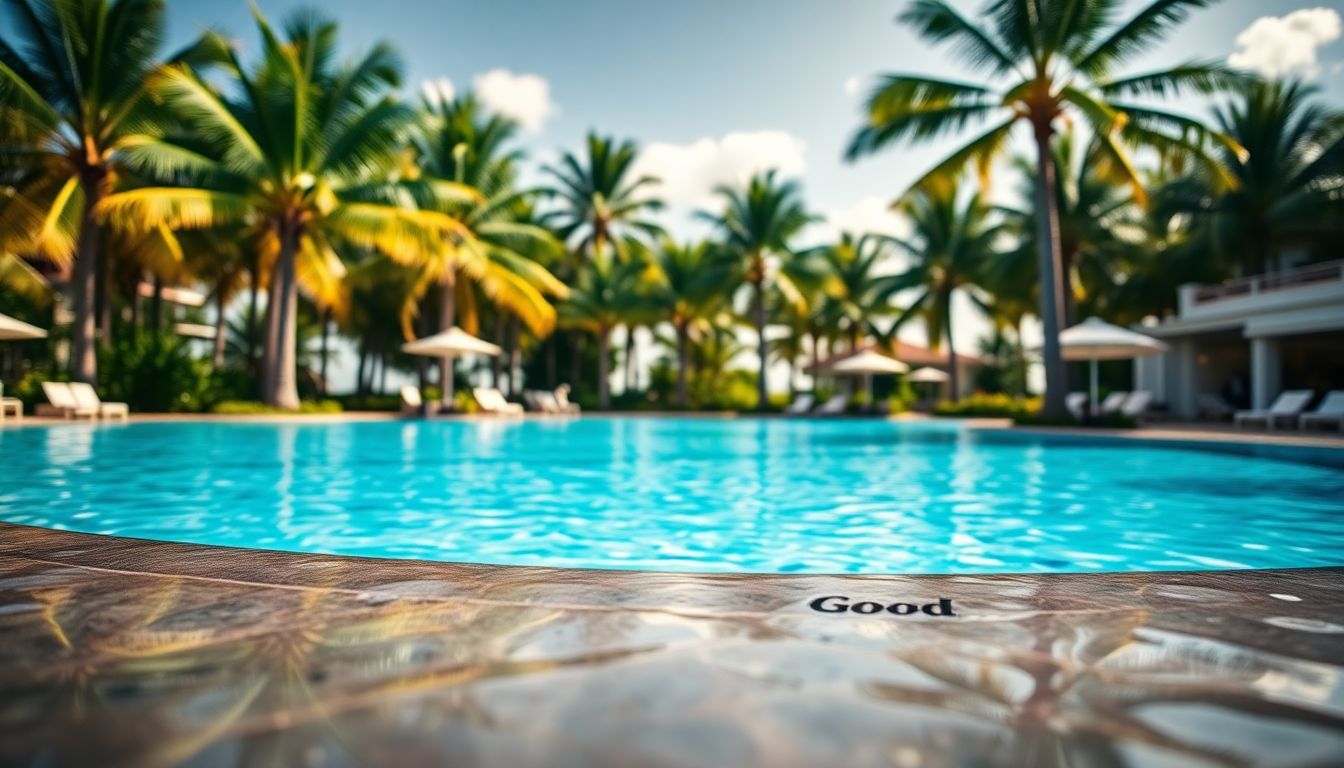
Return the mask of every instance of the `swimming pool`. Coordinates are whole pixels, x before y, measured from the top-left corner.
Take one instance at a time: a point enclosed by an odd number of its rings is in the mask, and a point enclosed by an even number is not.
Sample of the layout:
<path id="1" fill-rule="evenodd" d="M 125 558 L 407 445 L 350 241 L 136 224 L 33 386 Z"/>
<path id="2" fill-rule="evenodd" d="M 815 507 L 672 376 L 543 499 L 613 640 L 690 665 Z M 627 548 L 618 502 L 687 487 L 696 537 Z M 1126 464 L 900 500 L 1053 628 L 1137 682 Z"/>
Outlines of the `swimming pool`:
<path id="1" fill-rule="evenodd" d="M 964 428 L 957 423 L 649 417 L 539 420 L 248 424 L 212 422 L 139 423 L 125 427 L 59 426 L 0 430 L 0 521 L 173 541 L 339 554 L 508 564 L 697 571 L 849 573 L 948 573 L 1112 571 L 1344 565 L 1344 470 L 1323 464 L 1103 438 L 1060 439 Z"/>

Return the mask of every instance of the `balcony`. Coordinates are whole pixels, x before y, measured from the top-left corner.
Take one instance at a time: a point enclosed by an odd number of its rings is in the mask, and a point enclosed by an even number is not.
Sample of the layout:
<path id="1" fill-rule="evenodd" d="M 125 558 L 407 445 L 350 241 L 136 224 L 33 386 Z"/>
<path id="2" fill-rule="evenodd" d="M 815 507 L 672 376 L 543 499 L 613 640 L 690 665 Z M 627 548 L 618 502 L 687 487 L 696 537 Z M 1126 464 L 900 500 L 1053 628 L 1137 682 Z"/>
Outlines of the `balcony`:
<path id="1" fill-rule="evenodd" d="M 1246 316 L 1288 309 L 1296 309 L 1321 303 L 1344 302 L 1344 260 L 1314 264 L 1295 269 L 1236 279 L 1215 285 L 1181 285 L 1179 296 L 1180 316 L 1182 320 L 1212 319 L 1221 317 Z"/>

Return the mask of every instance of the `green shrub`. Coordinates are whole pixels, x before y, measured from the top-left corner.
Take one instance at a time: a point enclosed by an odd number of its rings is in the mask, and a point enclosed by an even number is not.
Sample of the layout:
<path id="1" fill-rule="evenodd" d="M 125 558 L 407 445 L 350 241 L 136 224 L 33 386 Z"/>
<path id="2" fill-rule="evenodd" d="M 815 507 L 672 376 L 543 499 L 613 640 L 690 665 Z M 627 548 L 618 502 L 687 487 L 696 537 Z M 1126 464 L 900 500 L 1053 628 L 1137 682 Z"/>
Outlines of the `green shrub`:
<path id="1" fill-rule="evenodd" d="M 1000 418 L 1011 418 L 1028 417 L 1039 412 L 1042 403 L 1038 398 L 1022 399 L 1003 394 L 987 394 L 977 393 L 955 402 L 949 401 L 939 402 L 934 408 L 934 412 L 937 416 Z"/>
<path id="2" fill-rule="evenodd" d="M 210 362 L 192 357 L 187 339 L 168 333 L 157 333 L 146 330 L 137 330 L 117 336 L 109 347 L 98 349 L 99 387 L 103 399 L 128 403 L 134 412 L 190 412 L 203 410 L 209 401 L 212 376 Z"/>
<path id="3" fill-rule="evenodd" d="M 297 410 L 290 410 L 272 407 L 256 401 L 242 401 L 233 400 L 216 403 L 211 411 L 217 414 L 238 415 L 276 415 L 299 414 L 338 414 L 343 412 L 341 404 L 335 400 L 303 401 Z"/>

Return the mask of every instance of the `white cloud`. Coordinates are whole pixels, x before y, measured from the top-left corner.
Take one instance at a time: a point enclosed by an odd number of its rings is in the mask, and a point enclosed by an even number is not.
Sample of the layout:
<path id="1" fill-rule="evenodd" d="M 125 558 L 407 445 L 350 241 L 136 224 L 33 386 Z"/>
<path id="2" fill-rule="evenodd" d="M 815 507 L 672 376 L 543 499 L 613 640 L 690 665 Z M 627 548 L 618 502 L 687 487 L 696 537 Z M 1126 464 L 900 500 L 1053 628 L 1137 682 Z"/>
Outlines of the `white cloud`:
<path id="1" fill-rule="evenodd" d="M 449 78 L 443 77 L 436 79 L 423 81 L 421 87 L 423 96 L 428 103 L 435 105 L 445 102 L 450 102 L 455 98 L 456 92 L 453 84 Z"/>
<path id="2" fill-rule="evenodd" d="M 1260 17 L 1236 37 L 1236 49 L 1229 57 L 1228 62 L 1233 67 L 1251 70 L 1267 77 L 1276 78 L 1292 75 L 1316 76 L 1320 69 L 1317 58 L 1317 48 L 1341 37 L 1341 16 L 1334 10 L 1322 7 L 1298 10 L 1281 17 Z"/>
<path id="3" fill-rule="evenodd" d="M 845 94 L 852 97 L 858 94 L 862 85 L 860 78 L 856 76 L 851 76 L 845 80 L 843 87 Z"/>
<path id="4" fill-rule="evenodd" d="M 806 148 L 803 141 L 784 131 L 730 132 L 720 138 L 702 138 L 689 144 L 654 142 L 644 147 L 635 164 L 636 175 L 653 175 L 662 179 L 656 193 L 671 206 L 710 207 L 714 202 L 712 189 L 717 185 L 742 183 L 755 173 L 776 168 L 782 176 L 799 176 L 806 170 Z"/>
<path id="5" fill-rule="evenodd" d="M 516 74 L 506 69 L 494 69 L 473 78 L 473 86 L 479 100 L 488 108 L 500 114 L 514 119 L 528 132 L 538 134 L 548 119 L 556 113 L 557 109 L 550 97 L 549 81 L 535 74 Z"/>

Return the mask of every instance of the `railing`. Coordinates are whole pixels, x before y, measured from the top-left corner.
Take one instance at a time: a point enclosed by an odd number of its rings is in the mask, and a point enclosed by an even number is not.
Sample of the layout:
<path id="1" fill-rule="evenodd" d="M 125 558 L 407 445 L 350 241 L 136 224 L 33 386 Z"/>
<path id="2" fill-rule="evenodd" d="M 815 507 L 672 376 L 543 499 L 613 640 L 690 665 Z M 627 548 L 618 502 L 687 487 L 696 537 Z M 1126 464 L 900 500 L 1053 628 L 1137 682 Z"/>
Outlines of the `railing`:
<path id="1" fill-rule="evenodd" d="M 1217 285 L 1195 287 L 1191 296 L 1192 304 L 1196 306 L 1222 300 L 1321 283 L 1344 281 L 1344 261 L 1334 261 L 1315 264 L 1291 270 L 1230 280 Z"/>

